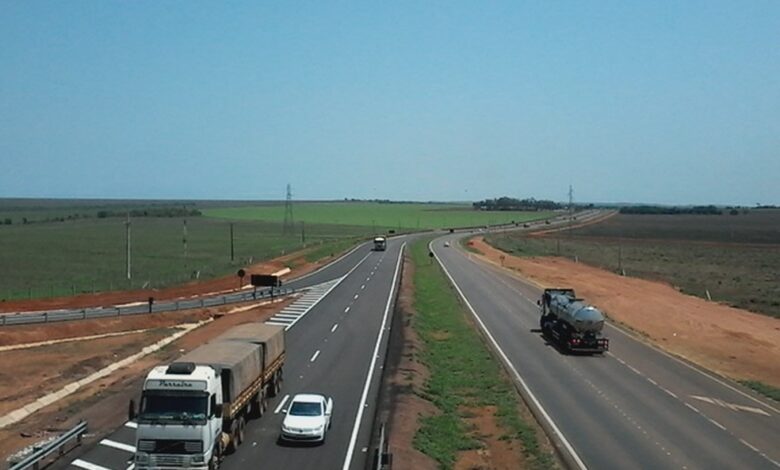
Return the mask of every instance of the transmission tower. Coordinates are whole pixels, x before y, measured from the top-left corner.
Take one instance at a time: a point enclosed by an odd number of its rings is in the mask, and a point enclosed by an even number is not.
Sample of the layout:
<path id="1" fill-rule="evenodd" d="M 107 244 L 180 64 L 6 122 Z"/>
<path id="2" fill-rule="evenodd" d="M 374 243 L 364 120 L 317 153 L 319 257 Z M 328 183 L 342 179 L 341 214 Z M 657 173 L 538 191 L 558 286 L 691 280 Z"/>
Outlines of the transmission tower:
<path id="1" fill-rule="evenodd" d="M 295 231 L 293 214 L 292 195 L 291 185 L 288 182 L 286 190 L 285 211 L 283 227 L 283 233 L 286 235 L 291 234 Z"/>

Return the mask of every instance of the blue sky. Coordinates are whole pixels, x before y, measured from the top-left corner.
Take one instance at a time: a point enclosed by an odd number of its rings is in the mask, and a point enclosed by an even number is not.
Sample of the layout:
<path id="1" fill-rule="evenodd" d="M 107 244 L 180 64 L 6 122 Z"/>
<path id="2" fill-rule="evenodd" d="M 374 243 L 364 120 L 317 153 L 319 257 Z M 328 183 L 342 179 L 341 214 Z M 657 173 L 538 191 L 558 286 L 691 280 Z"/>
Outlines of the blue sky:
<path id="1" fill-rule="evenodd" d="M 579 201 L 737 204 L 780 203 L 780 1 L 706 1 L 372 2 L 0 2 L 0 197 L 39 197 L 281 199 L 289 182 L 297 199 L 323 199 L 350 197 L 428 200 L 470 200 L 505 195 L 565 200 L 570 183 Z"/>

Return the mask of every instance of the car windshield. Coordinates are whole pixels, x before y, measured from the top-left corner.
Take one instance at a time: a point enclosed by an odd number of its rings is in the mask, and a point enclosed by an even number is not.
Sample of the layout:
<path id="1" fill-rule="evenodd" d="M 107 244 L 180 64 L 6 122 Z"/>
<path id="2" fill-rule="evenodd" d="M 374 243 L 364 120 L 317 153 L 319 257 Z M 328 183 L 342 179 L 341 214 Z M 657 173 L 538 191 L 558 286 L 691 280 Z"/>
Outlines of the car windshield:
<path id="1" fill-rule="evenodd" d="M 196 393 L 183 391 L 163 391 L 151 390 L 143 392 L 141 403 L 139 419 L 157 421 L 179 421 L 206 420 L 208 408 L 208 395 L 201 392 Z"/>
<path id="2" fill-rule="evenodd" d="M 314 402 L 294 402 L 290 409 L 289 414 L 293 416 L 318 416 L 322 415 L 321 404 Z"/>

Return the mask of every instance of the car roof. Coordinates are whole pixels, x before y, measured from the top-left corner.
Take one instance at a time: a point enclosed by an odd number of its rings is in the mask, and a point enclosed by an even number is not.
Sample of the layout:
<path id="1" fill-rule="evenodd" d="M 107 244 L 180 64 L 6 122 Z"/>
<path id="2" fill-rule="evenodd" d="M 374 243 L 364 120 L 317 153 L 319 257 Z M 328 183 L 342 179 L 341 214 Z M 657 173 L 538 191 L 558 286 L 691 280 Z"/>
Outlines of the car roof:
<path id="1" fill-rule="evenodd" d="M 325 399 L 325 396 L 321 394 L 297 394 L 292 398 L 291 402 L 316 402 L 318 403 Z"/>

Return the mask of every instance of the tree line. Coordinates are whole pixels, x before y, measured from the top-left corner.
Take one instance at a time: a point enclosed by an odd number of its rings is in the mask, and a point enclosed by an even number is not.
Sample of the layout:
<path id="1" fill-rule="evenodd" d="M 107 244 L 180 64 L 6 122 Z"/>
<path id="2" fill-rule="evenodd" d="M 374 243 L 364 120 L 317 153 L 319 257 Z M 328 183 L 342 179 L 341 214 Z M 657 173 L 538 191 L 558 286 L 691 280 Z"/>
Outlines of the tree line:
<path id="1" fill-rule="evenodd" d="M 473 203 L 474 210 L 495 211 L 528 211 L 555 210 L 563 208 L 562 204 L 549 200 L 538 200 L 533 198 L 521 199 L 506 197 L 501 197 L 493 199 L 487 199 Z"/>

